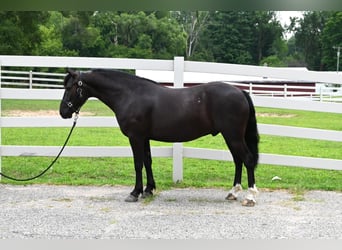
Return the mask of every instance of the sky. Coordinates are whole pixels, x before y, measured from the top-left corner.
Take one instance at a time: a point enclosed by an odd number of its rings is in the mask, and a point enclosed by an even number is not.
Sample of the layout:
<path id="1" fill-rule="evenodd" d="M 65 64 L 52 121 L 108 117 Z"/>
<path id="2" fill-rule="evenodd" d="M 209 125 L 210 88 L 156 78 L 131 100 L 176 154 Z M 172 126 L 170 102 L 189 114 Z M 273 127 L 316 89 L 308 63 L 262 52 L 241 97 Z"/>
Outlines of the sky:
<path id="1" fill-rule="evenodd" d="M 303 12 L 301 11 L 277 11 L 277 15 L 279 19 L 282 26 L 289 25 L 290 23 L 290 17 L 296 17 L 301 18 L 303 16 Z M 293 35 L 290 33 L 286 33 L 285 36 L 286 39 L 288 39 Z"/>
<path id="2" fill-rule="evenodd" d="M 282 25 L 288 25 L 290 22 L 290 17 L 302 17 L 303 13 L 302 15 L 303 12 L 299 11 L 277 11 L 277 14 Z"/>

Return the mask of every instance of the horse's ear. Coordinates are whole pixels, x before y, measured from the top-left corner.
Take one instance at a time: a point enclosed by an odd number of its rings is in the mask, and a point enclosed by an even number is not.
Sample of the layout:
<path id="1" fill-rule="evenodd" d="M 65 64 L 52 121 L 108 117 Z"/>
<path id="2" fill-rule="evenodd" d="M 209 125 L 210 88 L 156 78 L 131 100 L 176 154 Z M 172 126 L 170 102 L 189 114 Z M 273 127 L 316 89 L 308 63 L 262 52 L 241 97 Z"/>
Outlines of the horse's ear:
<path id="1" fill-rule="evenodd" d="M 67 68 L 66 70 L 68 74 L 70 74 L 73 78 L 74 76 L 74 78 L 78 76 L 77 72 L 71 69 Z"/>

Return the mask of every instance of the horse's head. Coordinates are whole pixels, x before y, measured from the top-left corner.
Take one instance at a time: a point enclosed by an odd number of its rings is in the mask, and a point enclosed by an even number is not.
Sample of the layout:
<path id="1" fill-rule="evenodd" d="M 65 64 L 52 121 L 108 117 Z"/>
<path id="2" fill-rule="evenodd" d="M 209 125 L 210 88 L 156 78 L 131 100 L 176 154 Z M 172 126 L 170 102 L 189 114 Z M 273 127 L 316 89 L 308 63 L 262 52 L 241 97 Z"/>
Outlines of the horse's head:
<path id="1" fill-rule="evenodd" d="M 64 86 L 65 90 L 63 98 L 60 104 L 60 113 L 61 117 L 65 119 L 67 118 L 71 118 L 73 114 L 74 113 L 79 111 L 82 106 L 86 101 L 88 98 L 87 92 L 85 88 L 85 85 L 81 78 L 81 73 L 68 69 L 68 73 L 65 77 L 64 82 Z"/>

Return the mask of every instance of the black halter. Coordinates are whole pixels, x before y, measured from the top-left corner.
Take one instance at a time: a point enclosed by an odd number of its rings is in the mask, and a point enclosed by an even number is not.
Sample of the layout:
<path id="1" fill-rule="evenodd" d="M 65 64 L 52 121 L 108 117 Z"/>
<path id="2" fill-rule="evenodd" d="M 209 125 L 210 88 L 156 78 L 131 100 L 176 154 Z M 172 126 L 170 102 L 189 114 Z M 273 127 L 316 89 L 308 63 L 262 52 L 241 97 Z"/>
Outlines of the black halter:
<path id="1" fill-rule="evenodd" d="M 82 76 L 81 70 L 79 73 L 79 81 L 77 83 L 76 94 L 77 92 L 77 98 L 81 98 L 83 97 L 84 85 L 84 84 L 81 78 Z M 66 101 L 64 101 L 69 108 L 73 110 L 72 111 L 76 113 L 77 114 L 79 113 L 80 107 L 79 108 L 75 108 L 73 103 L 69 100 L 69 101 L 64 100 Z"/>

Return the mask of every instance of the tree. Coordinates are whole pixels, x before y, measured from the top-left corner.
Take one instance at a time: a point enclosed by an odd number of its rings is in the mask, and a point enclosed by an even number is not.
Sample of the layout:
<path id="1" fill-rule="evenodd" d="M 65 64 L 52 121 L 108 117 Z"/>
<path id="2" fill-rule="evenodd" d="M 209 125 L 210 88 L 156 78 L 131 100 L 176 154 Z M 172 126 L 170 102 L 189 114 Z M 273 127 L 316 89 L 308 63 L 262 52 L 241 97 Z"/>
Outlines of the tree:
<path id="1" fill-rule="evenodd" d="M 169 59 L 175 56 L 184 56 L 185 52 L 186 42 L 186 35 L 175 19 L 171 18 L 163 18 L 158 20 L 155 25 L 150 29 L 149 33 L 152 39 L 152 49 L 155 54 L 157 58 Z"/>
<path id="2" fill-rule="evenodd" d="M 27 55 L 32 55 L 42 40 L 39 28 L 39 24 L 45 22 L 48 16 L 47 12 L 43 12 L 29 11 L 20 12 L 10 11 L 6 12 L 2 11 L 4 12 L 0 12 L 0 54 Z"/>
<path id="3" fill-rule="evenodd" d="M 103 56 L 104 52 L 105 44 L 103 40 L 99 30 L 95 27 L 89 25 L 90 21 L 90 17 L 86 17 L 91 13 L 87 12 L 86 13 L 80 12 L 73 13 L 66 19 L 61 32 L 62 36 L 63 47 L 70 51 L 77 51 L 79 56 Z"/>
<path id="4" fill-rule="evenodd" d="M 324 29 L 322 33 L 322 44 L 323 56 L 322 61 L 324 65 L 324 68 L 327 70 L 333 71 L 337 69 L 337 51 L 338 47 L 342 48 L 342 12 L 334 12 L 328 19 L 325 25 Z"/>
<path id="5" fill-rule="evenodd" d="M 201 41 L 204 43 L 203 50 L 210 50 L 216 62 L 239 63 L 243 63 L 247 64 L 251 62 L 252 56 L 248 50 L 248 48 L 252 46 L 250 27 L 245 25 L 248 21 L 246 16 L 243 17 L 241 12 L 235 12 L 232 11 L 228 12 L 211 12 L 206 28 L 204 32 L 205 38 Z"/>
<path id="6" fill-rule="evenodd" d="M 128 57 L 149 58 L 171 58 L 177 55 L 184 55 L 186 40 L 185 34 L 181 29 L 176 20 L 163 12 L 157 12 L 158 16 L 157 18 L 154 12 L 148 12 L 146 13 L 141 11 L 139 12 L 97 12 L 93 19 L 94 27 L 98 28 L 105 42 L 107 49 L 106 55 L 110 56 L 119 57 L 124 57 L 127 55 Z"/>
<path id="7" fill-rule="evenodd" d="M 197 44 L 200 39 L 201 34 L 203 31 L 207 22 L 209 16 L 209 12 L 207 11 L 176 11 L 171 13 L 173 14 L 173 15 L 181 25 L 182 26 L 184 31 L 187 35 L 186 52 L 186 58 L 191 58 L 195 50 Z"/>
<path id="8" fill-rule="evenodd" d="M 234 11 L 220 12 L 210 12 L 208 20 L 204 30 L 200 45 L 201 51 L 210 51 L 210 53 L 206 52 L 209 56 L 211 54 L 215 61 L 219 62 L 249 64 L 260 64 L 262 58 L 275 54 L 279 43 L 274 42 L 279 41 L 282 37 L 282 28 L 280 24 L 276 19 L 275 12 L 245 11 Z"/>
<path id="9" fill-rule="evenodd" d="M 291 24 L 290 29 L 295 32 L 295 41 L 296 47 L 299 53 L 302 53 L 303 56 L 308 68 L 314 70 L 324 70 L 324 66 L 322 60 L 323 55 L 322 46 L 323 46 L 322 39 L 322 33 L 324 29 L 325 24 L 331 13 L 324 11 L 309 11 L 305 12 L 303 18 L 299 19 L 293 19 Z"/>
<path id="10" fill-rule="evenodd" d="M 43 56 L 77 56 L 78 52 L 74 50 L 69 50 L 63 47 L 62 37 L 61 33 L 63 26 L 64 18 L 61 12 L 55 11 L 49 11 L 49 17 L 46 23 L 38 25 L 41 35 L 42 40 L 40 46 L 36 48 L 35 54 Z"/>
<path id="11" fill-rule="evenodd" d="M 284 55 L 284 43 L 282 37 L 283 29 L 281 25 L 277 19 L 276 20 L 276 15 L 274 11 L 256 11 L 254 15 L 255 15 L 254 19 L 255 27 L 256 46 L 254 58 L 255 62 L 259 62 L 265 57 L 271 56 L 275 56 L 281 59 Z"/>

